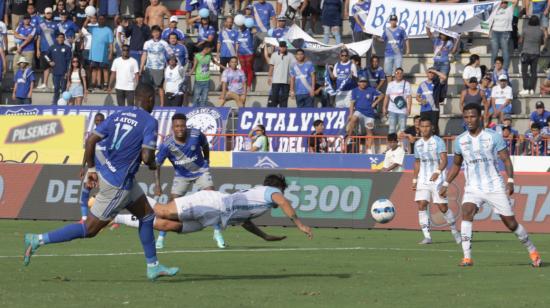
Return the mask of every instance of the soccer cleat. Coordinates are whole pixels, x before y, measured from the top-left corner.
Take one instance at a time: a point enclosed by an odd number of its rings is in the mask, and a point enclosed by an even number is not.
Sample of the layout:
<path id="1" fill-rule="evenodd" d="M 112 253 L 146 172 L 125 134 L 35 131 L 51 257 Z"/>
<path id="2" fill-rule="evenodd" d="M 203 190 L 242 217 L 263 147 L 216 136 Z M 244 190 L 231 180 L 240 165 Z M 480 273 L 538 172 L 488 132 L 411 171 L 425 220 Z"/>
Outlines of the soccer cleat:
<path id="1" fill-rule="evenodd" d="M 38 235 L 34 234 L 25 234 L 24 239 L 25 246 L 24 255 L 24 265 L 27 266 L 30 262 L 31 257 L 36 251 L 40 246 L 38 238 Z"/>
<path id="2" fill-rule="evenodd" d="M 457 244 L 461 244 L 462 238 L 461 239 L 461 235 L 460 233 L 455 231 L 456 232 L 452 232 L 453 238 L 454 236 L 455 241 Z"/>
<path id="3" fill-rule="evenodd" d="M 530 253 L 530 257 L 532 261 L 531 265 L 534 267 L 539 268 L 537 267 L 542 267 L 543 263 L 541 258 L 538 252 L 537 251 L 533 251 L 535 252 Z"/>
<path id="4" fill-rule="evenodd" d="M 432 239 L 430 238 L 425 238 L 421 241 L 417 243 L 421 245 L 432 244 Z"/>
<path id="5" fill-rule="evenodd" d="M 156 249 L 163 249 L 164 247 L 164 238 L 160 237 L 156 240 Z"/>
<path id="6" fill-rule="evenodd" d="M 216 241 L 218 248 L 222 249 L 226 248 L 225 242 L 222 234 L 220 230 L 214 230 L 213 239 Z"/>
<path id="7" fill-rule="evenodd" d="M 162 277 L 170 277 L 174 276 L 179 272 L 179 268 L 177 267 L 167 267 L 161 264 L 157 264 L 159 265 L 149 267 L 148 265 L 147 270 L 147 278 L 152 281 L 155 281 L 157 278 Z"/>
<path id="8" fill-rule="evenodd" d="M 459 266 L 464 267 L 468 267 L 473 266 L 473 260 L 470 258 L 463 258 L 460 264 L 459 265 Z"/>

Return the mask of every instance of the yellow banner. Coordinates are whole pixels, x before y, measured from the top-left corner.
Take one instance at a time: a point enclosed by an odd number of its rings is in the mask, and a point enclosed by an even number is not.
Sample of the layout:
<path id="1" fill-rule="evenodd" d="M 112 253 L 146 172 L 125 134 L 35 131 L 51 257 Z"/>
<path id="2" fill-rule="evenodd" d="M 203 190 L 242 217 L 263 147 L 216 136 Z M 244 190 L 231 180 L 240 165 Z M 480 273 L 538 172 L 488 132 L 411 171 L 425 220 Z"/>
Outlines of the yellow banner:
<path id="1" fill-rule="evenodd" d="M 83 116 L 35 116 L 1 116 L 0 123 L 0 162 L 34 163 L 47 164 L 80 164 L 82 160 L 83 150 L 83 142 L 85 119 Z"/>

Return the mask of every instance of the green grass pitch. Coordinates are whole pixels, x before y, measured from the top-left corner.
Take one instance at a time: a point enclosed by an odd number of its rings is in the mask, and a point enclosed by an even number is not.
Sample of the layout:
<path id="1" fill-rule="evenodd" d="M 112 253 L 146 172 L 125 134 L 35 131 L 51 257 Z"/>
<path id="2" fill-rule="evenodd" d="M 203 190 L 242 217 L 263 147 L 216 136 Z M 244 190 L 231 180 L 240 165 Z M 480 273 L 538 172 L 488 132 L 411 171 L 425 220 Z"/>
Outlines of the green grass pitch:
<path id="1" fill-rule="evenodd" d="M 114 231 L 105 230 L 94 239 L 41 247 L 28 268 L 22 265 L 23 233 L 46 231 L 64 224 L 59 222 L 15 221 L 0 220 L 0 307 L 243 307 L 487 307 L 550 307 L 550 266 L 536 269 L 530 267 L 528 255 L 514 235 L 506 233 L 478 233 L 474 234 L 473 253 L 475 264 L 474 268 L 458 268 L 462 250 L 453 242 L 449 232 L 433 231 L 434 245 L 420 247 L 416 242 L 422 238 L 419 231 L 396 231 L 333 229 L 314 229 L 314 240 L 308 240 L 294 228 L 265 228 L 268 233 L 287 235 L 287 239 L 281 242 L 265 242 L 238 227 L 228 228 L 224 234 L 230 247 L 222 251 L 217 249 L 211 237 L 211 229 L 189 235 L 170 234 L 166 241 L 167 246 L 159 255 L 161 262 L 171 266 L 180 266 L 182 270 L 176 277 L 152 282 L 146 281 L 144 261 L 136 229 L 122 227 Z M 550 235 L 531 235 L 543 258 L 550 260 Z"/>

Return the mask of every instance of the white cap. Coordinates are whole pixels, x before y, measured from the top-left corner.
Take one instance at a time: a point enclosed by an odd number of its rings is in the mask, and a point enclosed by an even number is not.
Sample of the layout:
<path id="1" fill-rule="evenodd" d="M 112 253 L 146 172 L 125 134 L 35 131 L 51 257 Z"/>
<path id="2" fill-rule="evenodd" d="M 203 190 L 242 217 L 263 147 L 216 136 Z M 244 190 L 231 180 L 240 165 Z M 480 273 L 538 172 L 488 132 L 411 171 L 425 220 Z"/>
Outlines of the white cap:
<path id="1" fill-rule="evenodd" d="M 498 80 L 501 81 L 505 80 L 507 81 L 508 79 L 506 75 L 504 74 L 503 74 L 499 76 Z"/>
<path id="2" fill-rule="evenodd" d="M 171 22 L 176 22 L 177 24 L 178 20 L 178 17 L 176 16 L 171 16 L 169 20 Z"/>
<path id="3" fill-rule="evenodd" d="M 44 12 L 47 13 L 53 13 L 53 9 L 50 7 L 46 7 L 48 8 L 45 8 Z"/>
<path id="4" fill-rule="evenodd" d="M 17 64 L 24 63 L 30 64 L 29 63 L 29 62 L 26 58 L 22 57 L 21 56 L 17 62 Z"/>

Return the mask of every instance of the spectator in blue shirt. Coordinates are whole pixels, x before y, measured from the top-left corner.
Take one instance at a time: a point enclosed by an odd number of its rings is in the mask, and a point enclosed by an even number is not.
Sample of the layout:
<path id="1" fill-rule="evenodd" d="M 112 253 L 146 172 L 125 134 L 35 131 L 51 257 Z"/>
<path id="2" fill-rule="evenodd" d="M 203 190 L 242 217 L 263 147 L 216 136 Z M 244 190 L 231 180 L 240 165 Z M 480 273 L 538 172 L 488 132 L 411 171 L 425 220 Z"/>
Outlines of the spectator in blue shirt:
<path id="1" fill-rule="evenodd" d="M 541 133 L 541 128 L 538 123 L 533 123 L 530 127 L 530 129 L 525 135 L 523 139 L 522 146 L 524 150 L 523 154 L 533 156 L 541 156 L 545 155 L 546 151 L 545 141 Z"/>
<path id="2" fill-rule="evenodd" d="M 17 64 L 19 68 L 16 72 L 14 78 L 14 87 L 12 97 L 16 104 L 32 104 L 32 91 L 34 84 L 35 77 L 32 69 L 28 60 L 22 57 L 18 60 Z"/>
<path id="3" fill-rule="evenodd" d="M 130 56 L 135 59 L 138 63 L 138 65 L 141 65 L 141 60 L 143 52 L 143 48 L 146 41 L 148 41 L 151 37 L 151 31 L 149 26 L 144 23 L 144 18 L 142 13 L 138 12 L 135 16 L 135 23 L 130 24 L 128 20 L 124 20 L 122 24 L 124 28 L 124 33 L 126 37 L 130 40 L 129 46 L 130 50 Z"/>
<path id="4" fill-rule="evenodd" d="M 398 19 L 396 15 L 390 15 L 390 27 L 385 28 L 382 38 L 377 38 L 386 44 L 385 49 L 384 70 L 387 76 L 388 82 L 392 80 L 392 75 L 396 70 L 398 68 L 402 67 L 402 59 L 404 54 L 408 54 L 410 50 L 409 43 L 405 30 L 397 25 Z"/>
<path id="5" fill-rule="evenodd" d="M 253 4 L 252 10 L 255 22 L 258 32 L 266 33 L 271 27 L 271 25 L 275 20 L 275 11 L 273 5 L 265 0 L 259 0 Z"/>
<path id="6" fill-rule="evenodd" d="M 17 48 L 16 55 L 14 63 L 14 71 L 16 71 L 18 66 L 19 58 L 24 57 L 31 64 L 34 58 L 35 48 L 35 39 L 36 29 L 30 24 L 31 20 L 30 15 L 26 14 L 23 18 L 23 24 L 17 28 L 14 34 L 16 41 Z"/>
<path id="7" fill-rule="evenodd" d="M 56 37 L 56 43 L 50 47 L 47 53 L 47 59 L 52 70 L 54 86 L 53 104 L 56 105 L 62 91 L 66 88 L 68 73 L 70 66 L 70 62 L 72 58 L 72 52 L 70 47 L 65 44 L 65 35 L 62 33 L 58 33 Z"/>
<path id="8" fill-rule="evenodd" d="M 214 27 L 210 24 L 210 21 L 208 17 L 204 18 L 200 18 L 200 24 L 195 25 L 198 29 L 198 36 L 196 46 L 199 50 L 207 41 L 210 45 L 215 46 L 216 35 L 216 31 Z"/>
<path id="9" fill-rule="evenodd" d="M 310 108 L 314 107 L 314 102 L 316 78 L 314 66 L 311 61 L 306 61 L 304 50 L 298 49 L 295 53 L 296 62 L 291 65 L 290 70 L 290 96 L 295 97 L 297 106 L 299 108 Z"/>
<path id="10" fill-rule="evenodd" d="M 58 30 L 59 32 L 64 34 L 65 36 L 65 44 L 71 47 L 75 39 L 76 33 L 80 32 L 79 31 L 79 27 L 69 18 L 69 14 L 65 11 L 64 11 L 60 13 L 61 20 L 59 24 L 58 25 Z"/>
<path id="11" fill-rule="evenodd" d="M 543 102 L 541 101 L 537 101 L 535 105 L 536 110 L 531 113 L 530 118 L 530 125 L 535 124 L 533 123 L 538 123 L 541 128 L 547 126 L 547 121 L 550 117 L 550 112 L 545 110 L 545 106 Z"/>
<path id="12" fill-rule="evenodd" d="M 189 28 L 189 24 L 192 24 L 189 22 L 192 18 L 191 15 L 193 11 L 198 10 L 198 8 L 200 4 L 200 0 L 186 0 L 185 2 L 186 20 L 188 21 L 186 24 L 186 31 L 188 35 L 189 33 L 190 35 L 191 31 Z"/>
<path id="13" fill-rule="evenodd" d="M 437 92 L 441 86 L 446 83 L 447 77 L 444 73 L 438 71 L 433 67 L 427 71 L 427 79 L 418 86 L 416 100 L 420 103 L 421 107 L 420 116 L 429 118 L 433 126 L 435 135 L 439 135 L 439 102 L 440 98 L 438 92 Z"/>
<path id="14" fill-rule="evenodd" d="M 371 0 L 358 0 L 352 7 L 351 14 L 352 18 L 350 18 L 352 29 L 352 38 L 354 42 L 362 41 L 371 38 L 369 34 L 364 31 L 365 29 L 366 17 L 370 9 L 371 4 Z"/>
<path id="15" fill-rule="evenodd" d="M 512 128 L 508 126 L 504 126 L 503 128 L 502 126 L 502 136 L 506 144 L 509 151 L 510 155 L 517 155 L 516 150 L 517 138 L 512 131 Z"/>
<path id="16" fill-rule="evenodd" d="M 91 88 L 101 88 L 101 78 L 103 75 L 103 89 L 107 90 L 108 86 L 108 77 L 110 65 L 109 64 L 113 56 L 113 44 L 114 38 L 112 30 L 106 25 L 106 20 L 105 16 L 99 16 L 98 21 L 98 27 L 90 27 L 86 29 L 89 31 L 92 36 L 91 46 L 89 58 L 92 70 Z M 83 25 L 87 28 L 87 20 Z"/>
<path id="17" fill-rule="evenodd" d="M 44 70 L 43 75 L 43 83 L 36 88 L 38 89 L 46 89 L 49 80 L 50 70 L 49 61 L 46 59 L 49 48 L 55 44 L 55 34 L 57 30 L 57 23 L 53 19 L 53 9 L 49 7 L 44 10 L 44 18 L 40 22 L 37 28 L 37 34 L 39 38 L 37 40 L 37 56 L 39 59 L 39 68 Z"/>
<path id="18" fill-rule="evenodd" d="M 169 36 L 168 40 L 169 46 L 171 50 L 169 52 L 168 48 L 165 52 L 165 58 L 168 59 L 173 55 L 176 56 L 177 60 L 177 64 L 181 66 L 181 67 L 185 67 L 187 65 L 188 61 L 188 52 L 186 47 L 178 42 L 178 35 L 175 33 L 171 33 Z"/>
<path id="19" fill-rule="evenodd" d="M 375 126 L 375 119 L 377 114 L 376 109 L 377 105 L 384 99 L 384 94 L 369 85 L 367 77 L 360 77 L 358 83 L 358 87 L 352 90 L 352 97 L 349 109 L 349 118 L 347 128 L 347 136 L 349 137 L 353 136 L 358 123 L 365 126 L 367 132 L 367 136 L 372 137 Z M 366 143 L 367 149 L 367 154 L 371 154 L 371 149 L 373 142 L 372 138 L 368 138 Z"/>
<path id="20" fill-rule="evenodd" d="M 169 27 L 163 30 L 161 37 L 164 40 L 168 42 L 169 40 L 169 36 L 172 34 L 176 34 L 178 43 L 183 44 L 185 39 L 185 35 L 183 31 L 177 28 L 178 21 L 178 17 L 176 16 L 171 16 L 169 21 Z"/>
<path id="21" fill-rule="evenodd" d="M 366 73 L 368 80 L 370 86 L 376 88 L 380 92 L 386 81 L 386 76 L 383 68 L 379 66 L 380 61 L 378 56 L 374 55 L 370 59 L 370 66 L 367 67 Z"/>
<path id="22" fill-rule="evenodd" d="M 233 18 L 228 16 L 225 20 L 223 29 L 219 30 L 219 39 L 217 43 L 218 58 L 219 56 L 218 62 L 224 67 L 227 66 L 232 57 L 237 57 L 237 46 L 239 34 L 236 30 L 233 30 Z M 220 86 L 221 84 L 221 76 L 223 73 L 223 67 L 220 71 Z"/>
<path id="23" fill-rule="evenodd" d="M 460 44 L 458 39 L 454 40 L 450 37 L 442 33 L 432 33 L 429 27 L 426 27 L 426 31 L 429 38 L 432 39 L 434 52 L 434 69 L 448 76 L 450 71 L 450 56 L 456 53 L 457 49 Z"/>

